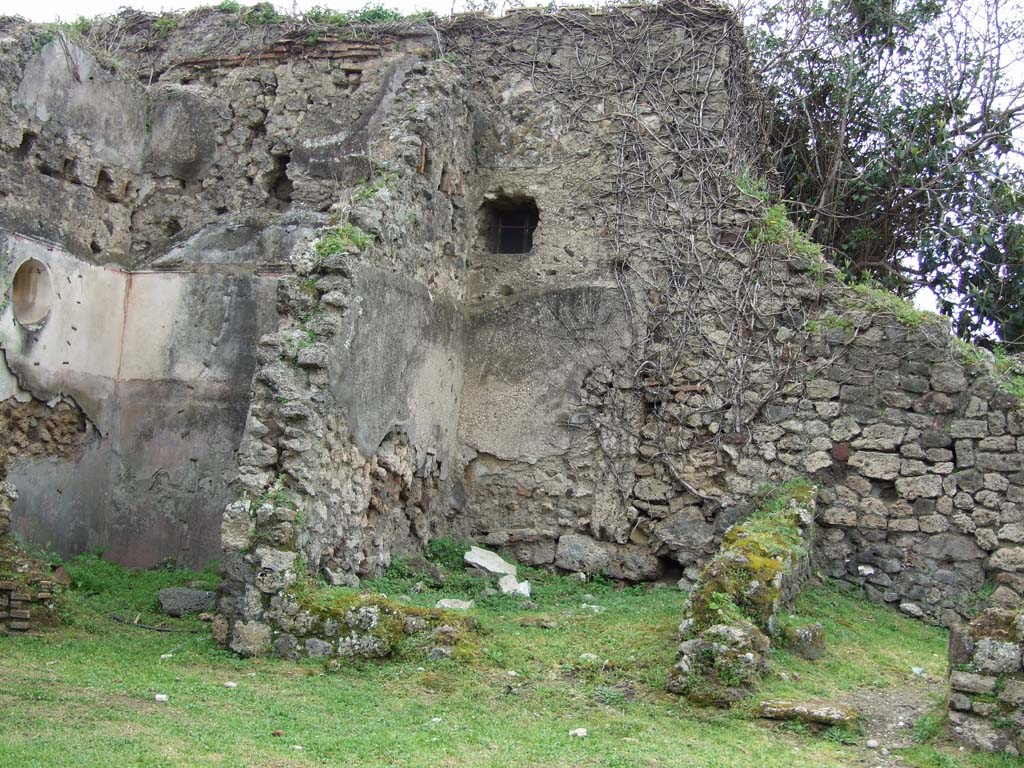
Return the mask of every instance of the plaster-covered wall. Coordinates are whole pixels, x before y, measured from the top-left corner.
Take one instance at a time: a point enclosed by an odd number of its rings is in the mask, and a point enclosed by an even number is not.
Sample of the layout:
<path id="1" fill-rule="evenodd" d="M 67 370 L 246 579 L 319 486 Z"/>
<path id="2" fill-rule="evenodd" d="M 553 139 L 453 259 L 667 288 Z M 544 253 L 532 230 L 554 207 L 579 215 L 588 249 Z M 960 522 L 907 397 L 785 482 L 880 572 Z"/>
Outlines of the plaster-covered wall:
<path id="1" fill-rule="evenodd" d="M 394 81 L 406 74 L 417 37 L 383 36 L 372 30 L 362 40 L 338 43 L 326 57 L 283 57 L 262 67 L 246 68 L 231 52 L 242 52 L 272 30 L 260 28 L 241 34 L 234 19 L 213 10 L 193 15 L 170 40 L 143 25 L 127 35 L 115 67 L 105 46 L 6 18 L 2 23 L 11 43 L 0 57 L 0 222 L 6 234 L 0 284 L 6 293 L 20 263 L 30 256 L 45 264 L 55 291 L 53 311 L 39 327 L 27 330 L 16 324 L 9 306 L 2 317 L 0 392 L 4 431 L 24 438 L 23 423 L 55 408 L 72 409 L 82 425 L 69 446 L 57 451 L 22 450 L 12 458 L 11 479 L 24 489 L 14 511 L 14 529 L 34 543 L 67 554 L 96 549 L 127 565 L 149 565 L 167 558 L 198 566 L 220 556 L 220 512 L 239 491 L 233 487 L 260 336 L 277 326 L 276 283 L 294 248 L 325 220 L 339 188 L 360 182 L 368 172 L 366 137 L 379 107 L 393 98 Z M 421 394 L 412 412 L 395 414 L 399 423 L 438 407 Z M 220 62 L 203 57 L 206 45 Z"/>
<path id="2" fill-rule="evenodd" d="M 254 343 L 272 297 L 274 279 L 242 274 L 203 274 L 162 271 L 127 273 L 117 268 L 95 266 L 32 239 L 11 235 L 6 239 L 6 276 L 31 257 L 46 266 L 52 287 L 52 309 L 42 326 L 26 328 L 15 321 L 13 304 L 0 317 L 6 366 L 21 390 L 42 401 L 68 400 L 81 410 L 85 420 L 80 450 L 73 455 L 15 455 L 8 471 L 12 482 L 22 490 L 13 512 L 13 528 L 34 544 L 67 554 L 96 549 L 127 565 L 150 565 L 169 557 L 199 565 L 218 555 L 219 508 L 226 503 L 236 450 L 247 408 L 247 389 L 255 363 Z"/>

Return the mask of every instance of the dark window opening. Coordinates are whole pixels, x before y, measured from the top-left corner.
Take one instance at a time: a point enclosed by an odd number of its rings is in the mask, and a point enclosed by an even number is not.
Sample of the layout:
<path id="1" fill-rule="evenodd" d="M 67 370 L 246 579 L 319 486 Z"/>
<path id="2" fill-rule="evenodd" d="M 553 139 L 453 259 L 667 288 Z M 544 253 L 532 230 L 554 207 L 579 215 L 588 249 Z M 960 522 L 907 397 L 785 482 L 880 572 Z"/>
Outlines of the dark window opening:
<path id="1" fill-rule="evenodd" d="M 274 166 L 268 177 L 268 183 L 269 207 L 280 211 L 287 210 L 292 201 L 293 183 L 287 174 L 288 166 L 291 160 L 290 153 L 272 155 Z"/>
<path id="2" fill-rule="evenodd" d="M 33 132 L 27 132 L 23 133 L 20 145 L 16 151 L 15 158 L 20 161 L 27 159 L 33 148 L 37 138 L 37 134 Z"/>
<path id="3" fill-rule="evenodd" d="M 507 254 L 526 254 L 532 250 L 534 234 L 539 221 L 539 210 L 534 200 L 529 198 L 500 197 L 494 200 L 485 202 L 481 209 L 484 236 L 487 247 L 492 253 Z"/>

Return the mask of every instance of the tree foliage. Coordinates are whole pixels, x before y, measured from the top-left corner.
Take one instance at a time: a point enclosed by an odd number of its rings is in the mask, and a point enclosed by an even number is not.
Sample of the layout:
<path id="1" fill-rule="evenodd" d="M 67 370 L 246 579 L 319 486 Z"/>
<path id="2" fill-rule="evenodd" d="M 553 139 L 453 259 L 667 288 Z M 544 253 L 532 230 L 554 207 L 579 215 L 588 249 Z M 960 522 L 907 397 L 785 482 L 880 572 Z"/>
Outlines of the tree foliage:
<path id="1" fill-rule="evenodd" d="M 906 296 L 926 287 L 937 295 L 940 311 L 953 317 L 955 330 L 962 337 L 1024 349 L 1024 106 L 1024 11 L 1002 0 L 980 0 L 963 5 L 947 0 L 758 0 L 744 10 L 755 67 L 763 80 L 769 105 L 768 130 L 782 192 L 808 234 L 855 275 L 871 276 Z"/>

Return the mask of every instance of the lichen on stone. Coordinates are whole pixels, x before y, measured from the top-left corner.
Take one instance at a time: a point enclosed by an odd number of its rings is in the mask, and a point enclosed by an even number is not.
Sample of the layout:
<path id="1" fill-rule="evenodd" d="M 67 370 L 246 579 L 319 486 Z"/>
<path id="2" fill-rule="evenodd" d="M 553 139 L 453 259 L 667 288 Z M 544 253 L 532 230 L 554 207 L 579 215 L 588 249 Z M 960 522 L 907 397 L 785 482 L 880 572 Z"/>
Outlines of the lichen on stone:
<path id="1" fill-rule="evenodd" d="M 690 595 L 680 633 L 682 640 L 675 663 L 666 688 L 702 705 L 727 706 L 746 694 L 762 673 L 781 604 L 794 596 L 806 573 L 813 532 L 815 486 L 797 478 L 767 493 L 747 519 L 731 527 L 725 534 L 720 551 L 705 568 Z"/>
<path id="2" fill-rule="evenodd" d="M 287 593 L 294 606 L 285 612 L 307 617 L 299 631 L 291 624 L 292 634 L 304 638 L 308 649 L 311 640 L 329 647 L 316 650 L 316 657 L 384 657 L 392 655 L 407 638 L 414 636 L 426 638 L 429 631 L 444 627 L 451 629 L 446 635 L 445 643 L 456 646 L 474 636 L 476 626 L 472 618 L 441 610 L 418 607 L 396 602 L 381 594 L 344 587 L 331 587 L 315 584 L 308 580 L 299 580 Z M 277 620 L 278 624 L 287 625 L 287 621 Z"/>

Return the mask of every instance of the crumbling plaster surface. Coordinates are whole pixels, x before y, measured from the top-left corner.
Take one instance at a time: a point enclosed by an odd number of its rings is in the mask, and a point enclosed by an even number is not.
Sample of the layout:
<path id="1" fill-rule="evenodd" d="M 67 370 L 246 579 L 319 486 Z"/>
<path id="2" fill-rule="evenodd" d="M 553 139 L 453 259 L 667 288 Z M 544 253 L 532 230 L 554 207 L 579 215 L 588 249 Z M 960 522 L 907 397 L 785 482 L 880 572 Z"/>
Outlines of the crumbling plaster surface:
<path id="1" fill-rule="evenodd" d="M 349 427 L 356 445 L 365 456 L 371 456 L 391 431 L 406 433 L 412 443 L 446 458 L 456 451 L 456 428 L 462 390 L 462 316 L 457 306 L 442 295 L 435 298 L 421 283 L 364 264 L 355 271 L 351 326 L 335 343 L 328 356 L 328 373 L 331 391 L 338 404 L 349 414 Z"/>
<path id="2" fill-rule="evenodd" d="M 30 238 L 9 234 L 2 240 L 4 287 L 9 286 L 17 269 L 30 258 L 43 263 L 49 275 L 49 316 L 41 328 L 24 328 L 15 321 L 13 305 L 7 305 L 0 321 L 4 352 L 8 368 L 17 374 L 21 387 L 45 401 L 66 393 L 75 397 L 103 433 L 109 430 L 113 418 L 112 383 L 117 377 L 121 356 L 127 276 L 123 271 L 87 264 L 55 247 Z"/>
<path id="3" fill-rule="evenodd" d="M 148 565 L 171 556 L 196 565 L 215 557 L 219 517 L 215 500 L 224 499 L 246 410 L 245 386 L 255 365 L 254 344 L 261 321 L 266 324 L 274 279 L 235 274 L 200 274 L 164 271 L 128 273 L 116 268 L 92 266 L 55 248 L 24 237 L 9 236 L 4 274 L 12 274 L 27 257 L 45 263 L 53 287 L 52 310 L 40 329 L 21 327 L 8 306 L 1 318 L 5 358 L 21 389 L 44 401 L 70 400 L 85 414 L 83 452 L 73 456 L 16 455 L 8 474 L 24 490 L 13 512 L 14 529 L 38 545 L 69 554 L 88 549 L 103 549 L 114 559 L 131 565 Z"/>

